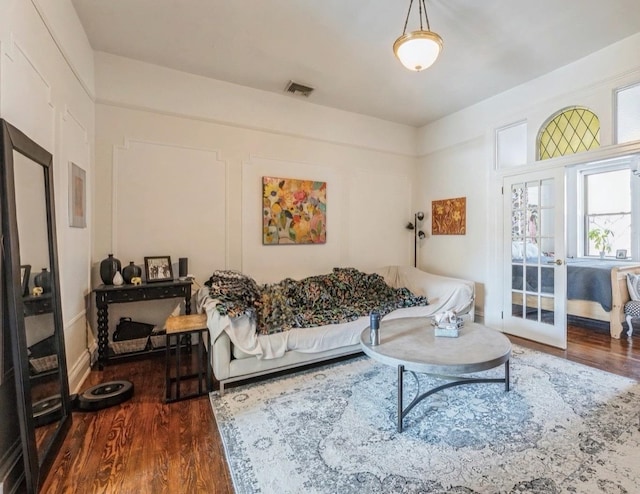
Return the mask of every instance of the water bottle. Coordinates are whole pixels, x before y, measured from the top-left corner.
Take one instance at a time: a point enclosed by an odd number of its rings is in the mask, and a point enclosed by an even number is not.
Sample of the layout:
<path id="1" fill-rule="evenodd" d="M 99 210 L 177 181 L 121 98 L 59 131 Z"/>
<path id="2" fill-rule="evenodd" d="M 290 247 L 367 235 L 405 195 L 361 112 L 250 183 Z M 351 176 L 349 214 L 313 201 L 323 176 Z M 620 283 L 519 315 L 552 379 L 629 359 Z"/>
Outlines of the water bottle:
<path id="1" fill-rule="evenodd" d="M 380 314 L 373 310 L 370 314 L 370 341 L 372 346 L 378 345 L 380 342 L 379 325 L 380 327 Z"/>

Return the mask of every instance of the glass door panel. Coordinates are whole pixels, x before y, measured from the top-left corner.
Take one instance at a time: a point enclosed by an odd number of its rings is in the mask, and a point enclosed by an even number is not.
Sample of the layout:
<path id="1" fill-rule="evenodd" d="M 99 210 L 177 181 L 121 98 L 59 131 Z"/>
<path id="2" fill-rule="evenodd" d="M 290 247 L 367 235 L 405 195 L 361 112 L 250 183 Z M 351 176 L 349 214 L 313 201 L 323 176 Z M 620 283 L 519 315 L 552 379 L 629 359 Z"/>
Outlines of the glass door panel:
<path id="1" fill-rule="evenodd" d="M 562 260 L 556 260 L 556 252 L 564 252 L 564 216 L 563 201 L 564 175 L 561 169 L 504 178 L 505 252 L 511 252 L 505 258 L 505 273 L 510 274 L 504 280 L 505 294 L 504 331 L 529 339 L 564 348 L 566 347 L 566 327 L 565 323 L 566 303 L 566 269 Z"/>

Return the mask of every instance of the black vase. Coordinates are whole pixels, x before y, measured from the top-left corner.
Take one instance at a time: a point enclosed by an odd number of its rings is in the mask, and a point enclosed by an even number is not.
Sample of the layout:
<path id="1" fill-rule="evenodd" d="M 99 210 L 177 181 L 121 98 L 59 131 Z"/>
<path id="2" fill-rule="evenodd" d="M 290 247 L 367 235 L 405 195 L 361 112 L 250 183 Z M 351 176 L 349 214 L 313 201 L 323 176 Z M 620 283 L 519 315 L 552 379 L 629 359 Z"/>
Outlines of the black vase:
<path id="1" fill-rule="evenodd" d="M 113 254 L 108 254 L 108 258 L 101 261 L 100 266 L 100 276 L 102 280 L 105 285 L 113 285 L 113 279 L 116 273 L 121 270 L 121 263 L 118 259 L 113 257 Z"/>
<path id="2" fill-rule="evenodd" d="M 46 268 L 42 268 L 42 271 L 34 277 L 34 285 L 43 289 L 43 293 L 47 293 L 51 291 L 51 274 Z"/>
<path id="3" fill-rule="evenodd" d="M 122 273 L 123 278 L 125 283 L 130 284 L 132 278 L 137 277 L 141 277 L 142 271 L 141 267 L 136 265 L 131 260 L 129 265 L 123 268 Z"/>

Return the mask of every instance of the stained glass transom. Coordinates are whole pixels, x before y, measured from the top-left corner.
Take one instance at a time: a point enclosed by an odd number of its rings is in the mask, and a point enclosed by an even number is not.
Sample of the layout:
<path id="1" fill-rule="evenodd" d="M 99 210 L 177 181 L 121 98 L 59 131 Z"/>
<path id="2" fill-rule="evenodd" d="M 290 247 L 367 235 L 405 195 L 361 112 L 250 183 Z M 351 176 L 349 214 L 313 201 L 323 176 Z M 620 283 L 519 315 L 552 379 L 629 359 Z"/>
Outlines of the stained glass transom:
<path id="1" fill-rule="evenodd" d="M 540 160 L 573 154 L 598 148 L 600 144 L 599 140 L 600 126 L 599 119 L 596 114 L 585 108 L 575 107 L 563 111 L 551 119 L 540 131 L 538 142 L 538 151 Z"/>

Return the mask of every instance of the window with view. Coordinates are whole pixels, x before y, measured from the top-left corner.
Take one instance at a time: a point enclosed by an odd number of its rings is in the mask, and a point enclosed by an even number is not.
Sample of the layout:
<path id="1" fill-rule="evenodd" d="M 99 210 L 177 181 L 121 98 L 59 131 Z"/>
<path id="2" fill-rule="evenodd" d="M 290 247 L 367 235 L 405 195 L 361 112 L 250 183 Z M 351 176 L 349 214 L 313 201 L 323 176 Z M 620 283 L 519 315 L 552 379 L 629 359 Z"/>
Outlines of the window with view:
<path id="1" fill-rule="evenodd" d="M 631 251 L 631 225 L 632 221 L 631 206 L 631 171 L 627 168 L 614 170 L 587 172 L 583 172 L 584 182 L 584 253 L 588 256 L 598 256 L 615 257 L 617 251 L 624 250 L 628 255 Z"/>
<path id="2" fill-rule="evenodd" d="M 640 84 L 636 84 L 631 86 L 620 89 L 616 91 L 616 139 L 617 143 L 624 143 L 640 139 Z"/>

